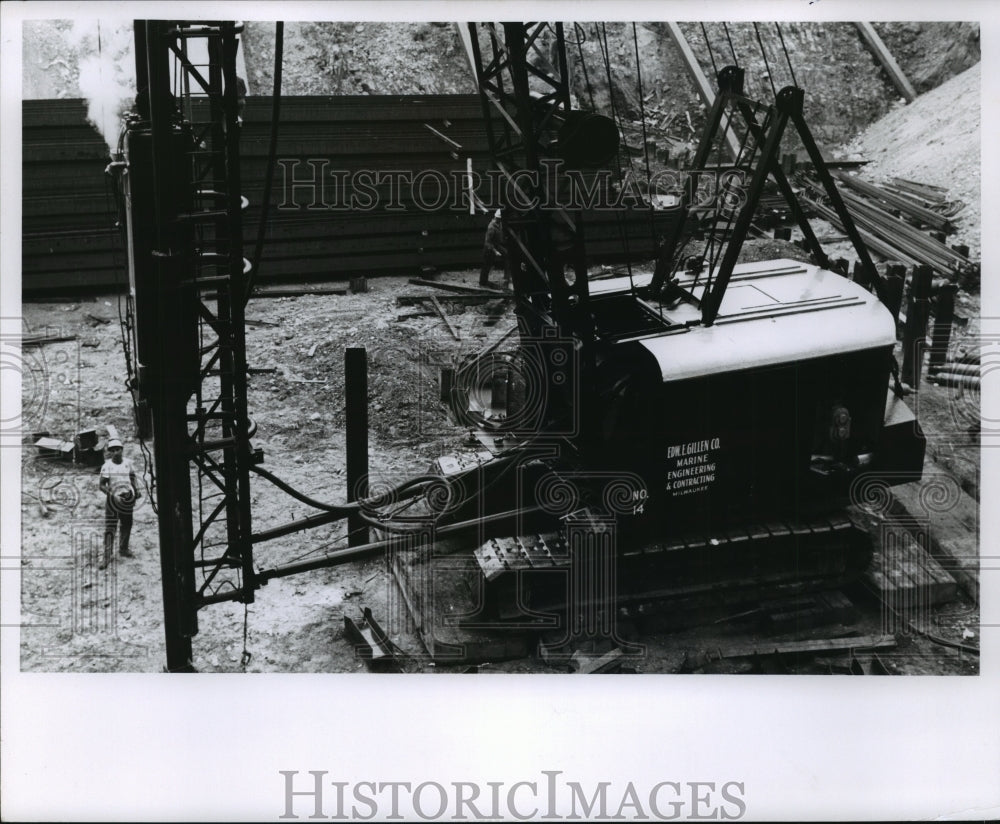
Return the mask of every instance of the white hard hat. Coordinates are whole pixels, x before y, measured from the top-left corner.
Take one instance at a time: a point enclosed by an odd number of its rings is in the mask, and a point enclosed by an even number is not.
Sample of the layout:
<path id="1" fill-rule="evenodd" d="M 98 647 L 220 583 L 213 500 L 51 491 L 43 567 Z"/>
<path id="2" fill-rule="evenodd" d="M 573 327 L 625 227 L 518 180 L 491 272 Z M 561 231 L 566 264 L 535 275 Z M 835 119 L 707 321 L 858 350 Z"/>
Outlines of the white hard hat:
<path id="1" fill-rule="evenodd" d="M 499 209 L 497 209 L 494 216 L 496 217 L 494 218 L 500 218 L 501 216 L 501 210 Z"/>
<path id="2" fill-rule="evenodd" d="M 107 444 L 108 449 L 116 447 L 122 448 L 123 444 L 118 438 L 110 438 Z"/>

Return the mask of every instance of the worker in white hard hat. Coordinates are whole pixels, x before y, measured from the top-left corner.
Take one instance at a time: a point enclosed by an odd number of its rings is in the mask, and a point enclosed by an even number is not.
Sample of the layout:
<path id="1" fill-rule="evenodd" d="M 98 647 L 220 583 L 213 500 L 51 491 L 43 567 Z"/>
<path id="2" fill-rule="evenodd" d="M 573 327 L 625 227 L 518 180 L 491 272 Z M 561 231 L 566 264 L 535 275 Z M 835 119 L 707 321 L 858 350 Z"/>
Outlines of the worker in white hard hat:
<path id="1" fill-rule="evenodd" d="M 105 569 L 113 558 L 114 542 L 116 530 L 119 536 L 119 554 L 124 557 L 133 557 L 133 553 L 129 550 L 129 542 L 133 519 L 133 511 L 137 500 L 141 498 L 137 477 L 131 461 L 123 456 L 123 443 L 117 438 L 110 438 L 107 445 L 108 458 L 102 466 L 100 473 L 100 490 L 106 494 L 105 513 L 104 552 L 99 568 Z"/>
<path id="2" fill-rule="evenodd" d="M 504 238 L 501 217 L 501 210 L 497 209 L 488 226 L 484 244 L 484 257 L 479 280 L 479 285 L 483 287 L 490 287 L 489 275 L 494 265 L 502 263 L 506 250 L 503 242 Z"/>

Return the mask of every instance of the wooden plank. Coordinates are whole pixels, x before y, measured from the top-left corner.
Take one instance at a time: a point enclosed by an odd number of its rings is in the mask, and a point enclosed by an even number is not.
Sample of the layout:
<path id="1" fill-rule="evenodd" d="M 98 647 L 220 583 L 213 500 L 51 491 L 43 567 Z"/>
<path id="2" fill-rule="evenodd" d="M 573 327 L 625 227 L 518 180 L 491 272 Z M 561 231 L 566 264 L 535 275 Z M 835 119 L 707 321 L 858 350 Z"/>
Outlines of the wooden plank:
<path id="1" fill-rule="evenodd" d="M 410 278 L 409 283 L 414 285 L 437 288 L 462 294 L 489 295 L 500 297 L 508 296 L 508 293 L 483 287 L 470 287 L 460 284 L 433 281 L 417 278 Z"/>
<path id="2" fill-rule="evenodd" d="M 758 644 L 749 644 L 735 645 L 706 650 L 704 654 L 708 660 L 766 655 L 800 654 L 804 653 L 823 654 L 845 650 L 874 649 L 883 649 L 895 647 L 897 643 L 892 635 L 866 635 L 832 639 L 825 639 L 779 642 L 762 642 Z"/>
<path id="3" fill-rule="evenodd" d="M 330 288 L 319 286 L 303 286 L 295 288 L 274 288 L 258 289 L 253 292 L 250 299 L 257 298 L 272 298 L 287 297 L 309 295 L 330 295 L 343 296 L 349 294 L 347 289 Z"/>
<path id="4" fill-rule="evenodd" d="M 922 553 L 922 562 L 924 567 L 928 574 L 932 577 L 940 584 L 951 590 L 951 594 L 949 600 L 953 598 L 957 592 L 958 588 L 957 582 L 927 550 L 923 539 L 927 536 L 916 536 L 915 540 Z"/>
<path id="5" fill-rule="evenodd" d="M 441 295 L 438 302 L 457 302 L 468 305 L 484 304 L 498 299 L 491 296 L 481 295 L 463 295 L 453 294 L 453 295 Z M 430 300 L 430 295 L 402 295 L 396 297 L 396 303 L 397 307 L 420 305 Z M 508 295 L 503 299 L 512 300 L 513 295 Z"/>
<path id="6" fill-rule="evenodd" d="M 887 530 L 883 534 L 882 544 L 875 554 L 871 568 L 866 573 L 865 578 L 885 603 L 897 612 L 911 609 L 926 610 L 931 606 L 953 600 L 957 593 L 957 583 L 920 545 L 912 533 L 913 524 L 901 523 L 894 525 L 889 521 Z"/>
<path id="7" fill-rule="evenodd" d="M 911 533 L 907 532 L 903 545 L 904 568 L 911 577 L 919 581 L 921 586 L 926 589 L 929 602 L 933 605 L 950 602 L 956 597 L 958 588 L 956 583 L 921 545 Z"/>
<path id="8" fill-rule="evenodd" d="M 871 23 L 865 22 L 854 22 L 865 45 L 869 49 L 889 75 L 894 85 L 907 102 L 910 103 L 916 98 L 917 94 L 887 47 L 875 30 Z"/>
<path id="9" fill-rule="evenodd" d="M 928 456 L 924 466 L 924 480 L 893 487 L 894 513 L 919 527 L 928 537 L 927 551 L 973 600 L 979 601 L 979 505 L 974 499 L 958 487 L 956 482 L 943 474 Z M 927 498 L 921 494 L 926 483 L 937 475 L 941 482 L 955 484 L 948 494 L 948 506 L 928 511 L 926 503 Z"/>
<path id="10" fill-rule="evenodd" d="M 923 609 L 940 602 L 941 593 L 937 583 L 923 568 L 914 550 L 914 541 L 908 532 L 901 530 L 891 560 L 903 572 L 910 582 L 910 606 L 919 609 Z"/>

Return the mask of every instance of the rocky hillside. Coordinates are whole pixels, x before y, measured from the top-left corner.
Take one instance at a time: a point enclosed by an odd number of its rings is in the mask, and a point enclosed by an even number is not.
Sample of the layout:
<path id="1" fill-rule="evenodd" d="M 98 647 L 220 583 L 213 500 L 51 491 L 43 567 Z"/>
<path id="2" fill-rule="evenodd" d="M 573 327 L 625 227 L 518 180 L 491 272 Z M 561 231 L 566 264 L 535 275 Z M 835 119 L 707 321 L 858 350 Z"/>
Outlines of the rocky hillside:
<path id="1" fill-rule="evenodd" d="M 366 23 L 292 22 L 284 26 L 283 93 L 290 95 L 323 95 L 475 93 L 476 87 L 470 67 L 452 23 Z M 250 94 L 270 95 L 273 83 L 275 25 L 267 22 L 248 22 L 243 40 Z"/>
<path id="2" fill-rule="evenodd" d="M 397 94 L 474 92 L 471 69 L 452 25 L 443 23 L 288 23 L 285 27 L 284 93 L 289 94 Z M 619 115 L 632 120 L 640 118 L 640 83 L 647 105 L 656 105 L 699 130 L 704 109 L 665 23 L 647 22 L 633 26 L 625 23 L 564 23 L 574 95 L 581 104 L 609 112 L 612 98 Z M 887 112 L 899 97 L 891 82 L 864 47 L 852 23 L 790 23 L 780 27 L 798 83 L 807 91 L 807 117 L 819 142 L 832 145 L 846 141 Z M 748 93 L 770 99 L 772 78 L 777 88 L 792 82 L 775 24 L 753 24 L 688 23 L 681 26 L 707 75 L 735 60 L 746 69 Z M 880 23 L 875 26 L 918 91 L 925 91 L 979 62 L 979 29 L 975 23 L 921 23 Z M 268 94 L 273 82 L 274 24 L 250 22 L 244 40 L 251 94 Z M 540 40 L 540 52 L 548 51 L 552 38 Z"/>
<path id="3" fill-rule="evenodd" d="M 466 93 L 474 91 L 471 71 L 452 23 L 377 23 L 289 22 L 285 26 L 284 92 L 288 95 Z M 640 73 L 645 97 L 652 93 L 651 101 L 685 110 L 698 109 L 698 97 L 664 23 L 645 22 L 632 29 L 631 24 L 565 23 L 574 90 L 579 100 L 603 108 L 609 103 L 609 85 L 621 114 L 638 117 Z M 864 47 L 851 23 L 786 23 L 781 27 L 798 82 L 806 89 L 811 119 L 820 123 L 819 138 L 838 142 L 885 113 L 898 96 Z M 81 68 L 98 56 L 122 74 L 124 84 L 131 80 L 130 27 L 129 21 L 51 20 L 24 23 L 24 98 L 36 99 L 86 96 Z M 973 23 L 914 23 L 881 23 L 874 25 L 919 93 L 931 89 L 979 61 L 979 27 Z M 759 24 L 760 44 L 752 24 L 686 23 L 681 26 L 706 73 L 735 59 L 747 69 L 748 91 L 762 95 L 770 93 L 768 69 L 777 87 L 791 80 L 774 24 Z M 273 83 L 274 23 L 248 21 L 242 42 L 250 94 L 269 94 Z M 768 57 L 766 64 L 760 53 L 761 42 Z M 636 45 L 640 72 L 636 70 Z"/>

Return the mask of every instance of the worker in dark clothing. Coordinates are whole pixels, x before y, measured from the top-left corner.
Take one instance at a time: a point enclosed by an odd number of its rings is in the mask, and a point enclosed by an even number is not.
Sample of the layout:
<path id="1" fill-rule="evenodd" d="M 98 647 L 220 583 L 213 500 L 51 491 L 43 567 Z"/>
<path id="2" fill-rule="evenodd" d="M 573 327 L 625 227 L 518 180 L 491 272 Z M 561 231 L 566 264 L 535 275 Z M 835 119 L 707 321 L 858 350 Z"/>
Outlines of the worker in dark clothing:
<path id="1" fill-rule="evenodd" d="M 497 210 L 490 222 L 487 229 L 484 245 L 484 258 L 479 281 L 480 286 L 486 287 L 490 286 L 489 275 L 494 265 L 502 263 L 506 252 L 503 240 L 503 232 L 501 218 L 501 211 Z"/>

